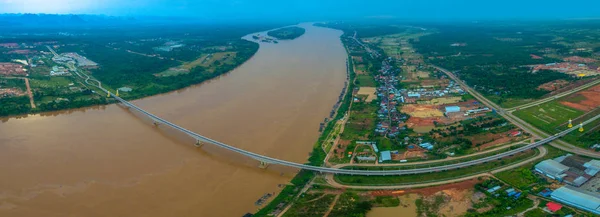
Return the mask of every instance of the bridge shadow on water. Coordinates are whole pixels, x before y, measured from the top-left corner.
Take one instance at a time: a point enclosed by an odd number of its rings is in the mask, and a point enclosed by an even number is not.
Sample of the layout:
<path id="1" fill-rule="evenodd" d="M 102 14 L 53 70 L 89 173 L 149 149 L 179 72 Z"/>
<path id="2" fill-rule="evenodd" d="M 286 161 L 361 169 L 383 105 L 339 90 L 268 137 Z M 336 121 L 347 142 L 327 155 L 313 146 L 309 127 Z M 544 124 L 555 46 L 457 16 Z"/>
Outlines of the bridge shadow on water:
<path id="1" fill-rule="evenodd" d="M 174 143 L 182 146 L 182 147 L 199 153 L 199 157 L 207 158 L 213 161 L 230 166 L 239 167 L 256 172 L 264 173 L 268 173 L 271 175 L 277 175 L 290 177 L 290 178 L 300 171 L 299 169 L 285 166 L 272 164 L 262 165 L 260 161 L 252 158 L 217 146 L 209 143 L 201 144 L 197 147 L 197 141 L 192 137 L 182 132 L 164 124 L 155 124 L 154 120 L 143 114 L 135 110 L 119 104 L 123 110 L 135 116 L 137 120 L 138 120 L 148 127 L 153 128 L 155 132 L 160 134 Z"/>

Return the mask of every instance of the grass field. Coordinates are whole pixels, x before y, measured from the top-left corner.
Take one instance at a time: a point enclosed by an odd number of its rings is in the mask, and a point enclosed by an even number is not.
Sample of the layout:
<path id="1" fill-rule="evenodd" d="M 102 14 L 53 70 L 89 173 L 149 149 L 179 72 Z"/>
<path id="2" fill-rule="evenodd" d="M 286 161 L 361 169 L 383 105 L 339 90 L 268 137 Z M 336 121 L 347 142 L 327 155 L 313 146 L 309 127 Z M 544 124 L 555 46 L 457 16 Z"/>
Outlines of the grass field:
<path id="1" fill-rule="evenodd" d="M 0 88 L 16 88 L 22 91 L 26 91 L 26 86 L 24 80 L 22 79 L 17 78 L 13 79 L 9 79 L 1 78 L 0 76 Z"/>
<path id="2" fill-rule="evenodd" d="M 191 62 L 184 63 L 181 67 L 182 68 L 190 70 L 191 69 L 196 66 L 202 65 L 206 59 L 208 57 L 212 55 L 210 54 L 202 54 L 199 58 Z"/>
<path id="3" fill-rule="evenodd" d="M 425 35 L 430 34 L 425 32 L 416 31 L 412 29 L 407 29 L 407 31 L 402 33 L 382 36 L 377 37 L 367 38 L 365 40 L 378 45 L 384 52 L 387 56 L 408 58 L 407 59 L 413 58 L 414 53 L 412 52 L 413 48 L 409 43 L 405 43 L 410 39 L 415 39 Z"/>
<path id="4" fill-rule="evenodd" d="M 336 195 L 330 194 L 325 195 L 322 193 L 317 193 L 313 194 L 303 194 L 294 205 L 282 216 L 286 217 L 303 216 L 301 217 L 308 216 L 323 216 L 329 207 L 329 206 L 333 201 Z"/>
<path id="5" fill-rule="evenodd" d="M 524 153 L 520 153 L 516 155 L 498 160 L 465 168 L 440 172 L 420 174 L 396 176 L 361 176 L 341 175 L 337 175 L 334 177 L 336 181 L 343 184 L 356 185 L 391 185 L 400 184 L 423 183 L 442 180 L 454 179 L 460 177 L 464 177 L 489 171 L 515 163 L 517 163 L 535 156 L 540 152 L 536 150 L 534 151 L 528 151 Z"/>
<path id="6" fill-rule="evenodd" d="M 67 87 L 70 83 L 74 83 L 67 77 L 50 77 L 47 79 L 30 79 L 30 82 L 31 88 L 54 88 Z"/>
<path id="7" fill-rule="evenodd" d="M 356 84 L 359 86 L 364 87 L 376 87 L 376 83 L 373 77 L 368 75 L 358 75 L 356 80 Z"/>
<path id="8" fill-rule="evenodd" d="M 358 140 L 363 137 L 368 137 L 373 131 L 375 127 L 376 113 L 378 106 L 373 103 L 354 103 L 350 115 L 343 132 L 340 137 L 345 140 Z"/>
<path id="9" fill-rule="evenodd" d="M 206 67 L 208 71 L 212 72 L 216 69 L 219 64 L 232 64 L 236 56 L 236 52 L 218 52 L 216 53 L 207 54 L 203 54 L 195 60 L 190 62 L 186 62 L 181 65 L 176 67 L 170 68 L 160 73 L 155 74 L 155 76 L 162 77 L 175 76 L 189 73 L 192 68 L 199 66 Z M 220 63 L 216 65 L 215 63 Z"/>
<path id="10" fill-rule="evenodd" d="M 583 126 L 584 132 L 575 131 L 568 134 L 563 137 L 562 140 L 574 145 L 581 147 L 587 148 L 592 145 L 600 143 L 600 120 L 596 120 Z M 584 120 L 591 115 L 596 115 L 600 114 L 600 109 L 598 112 L 590 113 L 590 115 L 585 115 Z M 574 127 L 578 127 L 578 126 L 574 124 Z"/>
<path id="11" fill-rule="evenodd" d="M 500 172 L 494 175 L 499 179 L 509 184 L 514 187 L 524 190 L 528 187 L 536 184 L 539 178 L 533 174 L 532 170 L 534 165 L 544 160 L 549 159 L 555 158 L 567 154 L 567 152 L 561 150 L 548 145 L 544 147 L 548 150 L 546 155 L 540 159 L 535 161 L 513 169 Z"/>
<path id="12" fill-rule="evenodd" d="M 358 72 L 356 73 L 363 74 L 368 73 L 366 72 L 367 70 L 367 66 L 364 64 L 358 64 L 354 67 L 357 69 L 354 69 Z"/>
<path id="13" fill-rule="evenodd" d="M 510 108 L 518 106 L 535 101 L 534 99 L 529 99 L 509 98 L 500 98 L 499 96 L 493 95 L 486 95 L 485 97 L 492 101 L 496 103 L 503 108 Z"/>
<path id="14" fill-rule="evenodd" d="M 521 119 L 546 132 L 553 133 L 559 132 L 562 129 L 556 129 L 561 125 L 567 123 L 570 118 L 574 119 L 584 114 L 584 112 L 571 108 L 562 105 L 556 101 L 553 101 L 525 109 L 520 110 L 513 113 L 514 114 Z"/>
<path id="15" fill-rule="evenodd" d="M 531 165 L 528 164 L 529 167 L 521 167 L 517 169 L 505 171 L 496 174 L 496 178 L 497 177 L 502 180 L 514 187 L 516 187 L 520 189 L 524 189 L 531 185 L 536 183 L 539 179 L 532 171 Z"/>

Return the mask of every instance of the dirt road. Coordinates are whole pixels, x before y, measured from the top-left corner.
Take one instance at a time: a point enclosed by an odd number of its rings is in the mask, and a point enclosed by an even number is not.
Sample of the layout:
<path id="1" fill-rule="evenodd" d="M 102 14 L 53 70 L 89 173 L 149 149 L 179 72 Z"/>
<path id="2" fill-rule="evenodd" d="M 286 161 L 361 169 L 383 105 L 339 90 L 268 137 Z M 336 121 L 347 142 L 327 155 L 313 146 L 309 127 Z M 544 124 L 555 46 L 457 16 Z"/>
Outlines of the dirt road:
<path id="1" fill-rule="evenodd" d="M 330 205 L 329 209 L 327 211 L 323 216 L 324 217 L 328 217 L 328 216 L 331 212 L 335 206 L 335 205 L 337 202 L 341 194 L 337 194 L 333 201 Z"/>
<path id="2" fill-rule="evenodd" d="M 33 96 L 30 86 L 28 78 L 24 78 L 24 79 L 26 86 L 28 96 L 29 96 L 31 108 L 34 109 L 36 108 L 36 106 L 34 102 Z"/>

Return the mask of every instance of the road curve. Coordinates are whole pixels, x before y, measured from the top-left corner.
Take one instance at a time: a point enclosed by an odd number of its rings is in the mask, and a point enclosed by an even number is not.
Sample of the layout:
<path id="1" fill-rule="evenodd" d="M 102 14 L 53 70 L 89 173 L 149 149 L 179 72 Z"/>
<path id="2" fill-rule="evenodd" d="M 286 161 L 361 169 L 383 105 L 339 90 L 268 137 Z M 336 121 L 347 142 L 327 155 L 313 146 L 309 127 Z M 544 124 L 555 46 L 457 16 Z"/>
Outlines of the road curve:
<path id="1" fill-rule="evenodd" d="M 481 94 L 471 88 L 450 71 L 446 69 L 442 68 L 438 66 L 432 65 L 435 68 L 443 72 L 456 82 L 468 92 L 485 105 L 497 111 L 497 113 L 512 123 L 530 134 L 540 138 L 549 137 L 549 134 L 538 129 L 534 127 L 530 124 L 520 119 L 509 112 L 507 112 L 502 108 L 481 95 Z M 556 141 L 548 143 L 557 148 L 580 155 L 596 158 L 600 158 L 600 153 L 591 151 L 574 146 L 561 140 Z M 583 122 L 584 125 L 591 122 Z"/>
<path id="2" fill-rule="evenodd" d="M 403 170 L 386 170 L 382 171 L 372 170 L 354 170 L 331 168 L 308 165 L 277 159 L 251 152 L 235 147 L 226 144 L 201 135 L 172 123 L 146 111 L 127 101 L 107 91 L 108 94 L 128 108 L 135 110 L 151 118 L 155 123 L 166 125 L 184 133 L 201 142 L 213 144 L 225 149 L 247 156 L 264 163 L 281 165 L 301 169 L 319 172 L 337 174 L 360 175 L 376 175 L 380 176 L 391 175 L 401 175 L 427 173 L 434 172 L 438 172 L 466 167 L 492 161 L 534 148 L 552 141 L 569 133 L 578 128 L 571 128 L 557 134 L 525 146 L 496 155 L 482 158 L 466 162 L 427 168 L 422 168 Z M 600 118 L 600 114 L 584 122 L 586 124 Z"/>
<path id="3" fill-rule="evenodd" d="M 491 174 L 499 173 L 506 170 L 513 169 L 532 162 L 539 160 L 547 154 L 547 150 L 542 146 L 537 149 L 541 152 L 534 157 L 511 165 L 494 170 L 489 172 L 472 175 L 455 179 L 423 183 L 413 184 L 390 185 L 384 186 L 362 186 L 348 185 L 339 183 L 334 179 L 333 174 L 327 174 L 325 177 L 327 184 L 331 186 L 336 188 L 357 189 L 377 190 L 382 189 L 396 189 L 417 188 L 435 186 L 453 183 L 460 182 L 472 179 L 485 176 L 492 176 Z"/>
<path id="4" fill-rule="evenodd" d="M 450 157 L 442 159 L 435 160 L 421 161 L 410 162 L 400 163 L 387 163 L 383 164 L 363 163 L 358 163 L 353 164 L 351 163 L 337 164 L 331 167 L 333 168 L 341 168 L 350 166 L 369 167 L 380 167 L 403 166 L 407 166 L 416 165 L 429 164 L 449 161 L 453 161 L 475 156 L 482 155 L 504 149 L 508 149 L 509 147 L 516 146 L 520 144 L 525 144 L 525 141 L 530 139 L 526 139 L 509 144 L 500 146 L 495 148 L 489 149 L 475 153 L 456 157 Z"/>
<path id="5" fill-rule="evenodd" d="M 302 164 L 269 157 L 265 156 L 228 145 L 201 135 L 172 123 L 146 111 L 139 107 L 119 97 L 102 87 L 100 82 L 94 79 L 90 79 L 88 75 L 84 74 L 86 83 L 98 88 L 124 105 L 129 108 L 137 111 L 145 115 L 151 119 L 157 124 L 163 124 L 184 133 L 200 142 L 213 144 L 220 147 L 243 155 L 264 163 L 271 164 L 276 164 L 301 169 L 325 173 L 336 174 L 359 175 L 375 175 L 379 176 L 392 175 L 402 175 L 438 172 L 466 167 L 492 161 L 534 148 L 550 142 L 571 132 L 578 128 L 571 128 L 541 140 L 522 147 L 499 154 L 470 161 L 453 164 L 434 167 L 402 170 L 353 170 L 315 166 Z M 584 122 L 586 124 L 600 118 L 600 114 Z M 97 85 L 87 82 L 90 80 L 97 82 Z M 458 79 L 459 84 L 467 86 Z M 83 78 L 78 72 L 77 75 Z M 449 76 L 453 74 L 448 72 Z"/>

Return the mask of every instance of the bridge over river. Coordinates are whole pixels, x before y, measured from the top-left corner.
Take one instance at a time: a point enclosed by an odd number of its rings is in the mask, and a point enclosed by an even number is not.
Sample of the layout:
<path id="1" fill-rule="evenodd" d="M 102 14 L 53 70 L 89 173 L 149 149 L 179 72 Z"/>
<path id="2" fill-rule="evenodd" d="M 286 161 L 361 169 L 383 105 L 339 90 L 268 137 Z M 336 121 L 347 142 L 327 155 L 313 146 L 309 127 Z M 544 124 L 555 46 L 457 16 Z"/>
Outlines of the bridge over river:
<path id="1" fill-rule="evenodd" d="M 499 154 L 470 161 L 447 165 L 426 168 L 422 168 L 401 170 L 355 170 L 335 168 L 322 167 L 303 164 L 288 161 L 269 157 L 241 149 L 206 137 L 177 125 L 148 112 L 137 106 L 115 95 L 100 87 L 104 91 L 109 95 L 127 107 L 136 111 L 148 117 L 153 120 L 155 124 L 163 124 L 188 135 L 198 141 L 196 145 L 206 144 L 207 143 L 212 144 L 230 151 L 235 152 L 254 159 L 262 163 L 260 165 L 276 164 L 301 169 L 325 173 L 339 174 L 376 176 L 397 175 L 402 175 L 426 173 L 437 172 L 461 168 L 475 165 L 496 160 L 522 152 L 542 145 L 550 142 L 578 129 L 577 127 L 570 128 L 554 135 L 522 147 Z M 582 123 L 584 125 L 596 120 L 600 118 L 600 114 Z"/>

